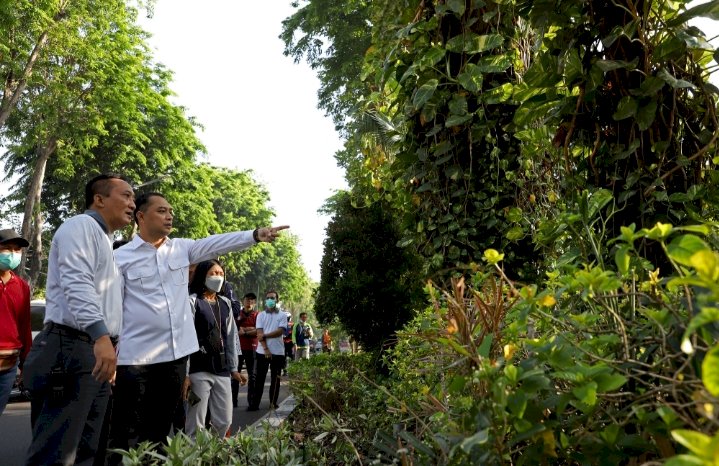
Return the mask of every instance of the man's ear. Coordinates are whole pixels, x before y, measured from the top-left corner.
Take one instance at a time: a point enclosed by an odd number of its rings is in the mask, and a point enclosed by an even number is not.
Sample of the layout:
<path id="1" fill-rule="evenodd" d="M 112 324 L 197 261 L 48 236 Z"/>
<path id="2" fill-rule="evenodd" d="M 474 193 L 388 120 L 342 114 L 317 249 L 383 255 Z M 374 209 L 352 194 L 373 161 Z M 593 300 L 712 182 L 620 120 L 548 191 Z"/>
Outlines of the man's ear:
<path id="1" fill-rule="evenodd" d="M 103 207 L 104 205 L 104 199 L 102 195 L 98 193 L 96 193 L 93 198 L 94 200 L 93 204 L 99 207 Z"/>

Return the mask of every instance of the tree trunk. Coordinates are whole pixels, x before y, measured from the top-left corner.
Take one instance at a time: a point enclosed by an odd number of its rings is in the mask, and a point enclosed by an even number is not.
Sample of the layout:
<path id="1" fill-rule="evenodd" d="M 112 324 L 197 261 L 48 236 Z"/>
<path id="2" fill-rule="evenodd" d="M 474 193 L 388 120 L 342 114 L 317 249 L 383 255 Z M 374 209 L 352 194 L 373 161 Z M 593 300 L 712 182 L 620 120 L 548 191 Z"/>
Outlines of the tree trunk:
<path id="1" fill-rule="evenodd" d="M 11 73 L 6 76 L 4 86 L 2 98 L 0 101 L 0 128 L 2 128 L 22 95 L 33 72 L 34 66 L 37 60 L 48 41 L 49 31 L 66 17 L 66 10 L 69 0 L 62 0 L 59 5 L 59 9 L 53 18 L 52 23 L 48 24 L 47 29 L 40 34 L 20 76 L 15 79 Z"/>
<path id="2" fill-rule="evenodd" d="M 28 282 L 32 290 L 38 288 L 38 283 L 43 261 L 42 234 L 43 215 L 42 214 L 42 209 L 36 208 L 34 218 L 31 238 L 28 238 L 33 253 L 30 258 Z"/>
<path id="3" fill-rule="evenodd" d="M 36 150 L 37 158 L 30 183 L 24 209 L 23 221 L 20 233 L 22 237 L 26 239 L 30 237 L 32 223 L 37 209 L 37 217 L 40 218 L 40 205 L 43 181 L 48 159 L 57 147 L 57 142 L 56 138 L 52 137 L 47 140 L 45 144 Z M 19 269 L 24 278 L 29 278 L 23 266 L 28 255 L 28 249 L 23 251 L 23 255 Z M 40 231 L 42 227 L 41 223 L 36 223 L 36 229 Z M 35 244 L 30 244 L 33 248 L 33 254 L 42 252 L 34 250 Z M 35 236 L 41 236 L 38 231 Z"/>
<path id="4" fill-rule="evenodd" d="M 5 87 L 2 100 L 0 103 L 0 128 L 3 126 L 14 109 L 23 92 L 32 73 L 34 65 L 48 38 L 48 32 L 44 31 L 40 36 L 27 62 L 22 74 L 16 82 L 10 74 L 6 79 Z"/>

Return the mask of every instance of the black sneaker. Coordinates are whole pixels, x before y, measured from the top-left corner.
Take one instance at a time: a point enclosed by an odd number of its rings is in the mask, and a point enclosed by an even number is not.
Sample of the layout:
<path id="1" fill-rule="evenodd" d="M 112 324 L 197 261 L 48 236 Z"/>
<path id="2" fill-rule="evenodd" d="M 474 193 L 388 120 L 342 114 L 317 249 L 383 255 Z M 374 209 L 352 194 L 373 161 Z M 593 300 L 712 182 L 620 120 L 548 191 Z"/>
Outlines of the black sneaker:
<path id="1" fill-rule="evenodd" d="M 246 410 L 247 411 L 258 411 L 259 409 L 259 407 L 255 406 L 248 406 Z"/>

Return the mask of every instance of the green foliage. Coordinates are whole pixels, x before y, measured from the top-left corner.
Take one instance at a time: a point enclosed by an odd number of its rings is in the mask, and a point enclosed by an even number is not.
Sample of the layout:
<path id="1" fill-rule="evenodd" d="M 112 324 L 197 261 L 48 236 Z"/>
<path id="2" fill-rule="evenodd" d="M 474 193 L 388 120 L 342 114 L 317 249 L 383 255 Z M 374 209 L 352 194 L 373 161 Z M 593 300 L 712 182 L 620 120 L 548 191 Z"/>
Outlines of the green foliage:
<path id="1" fill-rule="evenodd" d="M 378 373 L 371 353 L 364 353 L 356 355 L 334 352 L 316 356 L 289 366 L 291 392 L 296 397 L 297 405 L 287 421 L 292 429 L 303 433 L 306 448 L 316 458 L 319 454 L 327 464 L 359 464 L 358 459 L 367 465 L 367 458 L 373 451 L 373 438 L 378 429 L 389 429 L 393 422 L 398 422 L 397 412 L 387 412 L 386 400 L 388 395 L 382 388 L 384 376 Z"/>
<path id="2" fill-rule="evenodd" d="M 321 282 L 318 288 L 315 303 L 315 313 L 321 324 L 329 324 L 336 320 L 367 349 L 377 349 L 388 343 L 394 332 L 410 319 L 413 305 L 419 297 L 418 261 L 410 250 L 398 247 L 399 234 L 393 211 L 387 203 L 376 203 L 362 209 L 353 206 L 349 195 L 345 193 L 337 196 L 333 218 L 328 225 L 321 267 Z"/>
<path id="3" fill-rule="evenodd" d="M 144 442 L 135 449 L 128 451 L 121 451 L 123 458 L 123 466 L 149 466 L 193 464 L 211 466 L 239 465 L 250 466 L 256 465 L 269 466 L 302 465 L 309 460 L 305 451 L 293 438 L 286 426 L 275 428 L 266 423 L 260 430 L 250 429 L 240 432 L 226 439 L 220 438 L 206 430 L 200 430 L 193 440 L 183 433 L 179 433 L 170 438 L 163 451 L 157 451 L 156 445 Z"/>

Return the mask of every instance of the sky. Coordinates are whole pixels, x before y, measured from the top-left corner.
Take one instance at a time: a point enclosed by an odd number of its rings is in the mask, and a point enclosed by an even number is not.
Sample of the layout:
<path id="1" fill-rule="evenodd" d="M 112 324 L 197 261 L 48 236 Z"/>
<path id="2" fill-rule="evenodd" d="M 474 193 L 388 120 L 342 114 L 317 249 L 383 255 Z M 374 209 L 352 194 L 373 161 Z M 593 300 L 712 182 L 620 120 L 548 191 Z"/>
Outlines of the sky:
<path id="1" fill-rule="evenodd" d="M 266 187 L 270 197 L 270 206 L 276 213 L 274 225 L 288 224 L 292 233 L 300 238 L 299 249 L 303 263 L 313 281 L 319 281 L 325 229 L 329 218 L 316 212 L 336 190 L 347 188 L 343 171 L 337 166 L 333 155 L 342 145 L 330 118 L 317 108 L 317 93 L 319 82 L 314 72 L 304 63 L 295 64 L 292 58 L 283 56 L 283 43 L 278 37 L 281 32 L 281 22 L 294 11 L 289 0 L 274 0 L 263 2 L 239 0 L 156 0 L 152 18 L 141 17 L 140 25 L 152 35 L 149 43 L 157 60 L 175 73 L 171 88 L 176 94 L 174 102 L 185 107 L 188 115 L 194 117 L 205 127 L 198 135 L 208 150 L 205 160 L 215 166 L 254 171 L 254 179 Z"/>

